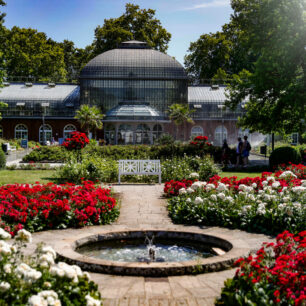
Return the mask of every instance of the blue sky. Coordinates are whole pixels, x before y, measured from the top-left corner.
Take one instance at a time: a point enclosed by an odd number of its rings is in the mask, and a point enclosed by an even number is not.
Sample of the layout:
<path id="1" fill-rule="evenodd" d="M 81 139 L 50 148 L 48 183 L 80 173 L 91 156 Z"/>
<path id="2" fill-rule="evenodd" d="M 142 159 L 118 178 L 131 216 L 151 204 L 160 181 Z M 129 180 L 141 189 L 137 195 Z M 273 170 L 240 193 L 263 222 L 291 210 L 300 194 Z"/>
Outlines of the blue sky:
<path id="1" fill-rule="evenodd" d="M 7 6 L 3 9 L 7 13 L 5 25 L 10 28 L 15 25 L 21 27 L 30 27 L 46 33 L 48 36 L 57 41 L 62 41 L 66 39 L 72 40 L 77 47 L 84 47 L 92 42 L 94 38 L 94 30 L 97 25 L 103 25 L 104 19 L 115 18 L 123 14 L 125 10 L 125 3 L 128 2 L 140 5 L 141 8 L 151 8 L 156 10 L 156 17 L 160 20 L 162 24 L 172 35 L 167 53 L 174 57 L 183 64 L 183 59 L 189 46 L 190 42 L 197 40 L 201 34 L 212 32 L 220 30 L 223 24 L 229 21 L 230 15 L 232 11 L 230 5 L 230 0 L 140 0 L 136 1 L 110 0 L 6 0 Z"/>

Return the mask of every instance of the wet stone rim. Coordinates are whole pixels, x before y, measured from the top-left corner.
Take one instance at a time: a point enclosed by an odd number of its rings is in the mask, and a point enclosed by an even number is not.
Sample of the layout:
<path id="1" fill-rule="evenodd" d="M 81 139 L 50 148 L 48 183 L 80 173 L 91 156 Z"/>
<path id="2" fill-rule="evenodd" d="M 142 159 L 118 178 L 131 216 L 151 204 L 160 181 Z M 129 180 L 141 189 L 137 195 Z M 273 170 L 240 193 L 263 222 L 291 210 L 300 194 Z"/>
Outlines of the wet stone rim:
<path id="1" fill-rule="evenodd" d="M 69 263 L 78 265 L 83 269 L 92 272 L 119 275 L 148 276 L 155 277 L 205 273 L 210 272 L 214 272 L 232 268 L 234 261 L 241 257 L 249 255 L 250 248 L 244 247 L 236 240 L 226 237 L 226 240 L 220 235 L 210 235 L 189 231 L 163 230 L 143 230 L 135 230 L 113 231 L 91 235 L 74 241 L 70 245 L 70 247 L 62 249 L 59 253 L 60 257 Z M 83 255 L 77 252 L 77 248 L 86 245 L 100 241 L 129 238 L 144 238 L 146 234 L 150 236 L 154 235 L 156 238 L 179 239 L 194 241 L 211 245 L 213 247 L 219 248 L 225 251 L 225 254 L 202 259 L 196 261 L 174 262 L 118 262 L 99 259 Z"/>

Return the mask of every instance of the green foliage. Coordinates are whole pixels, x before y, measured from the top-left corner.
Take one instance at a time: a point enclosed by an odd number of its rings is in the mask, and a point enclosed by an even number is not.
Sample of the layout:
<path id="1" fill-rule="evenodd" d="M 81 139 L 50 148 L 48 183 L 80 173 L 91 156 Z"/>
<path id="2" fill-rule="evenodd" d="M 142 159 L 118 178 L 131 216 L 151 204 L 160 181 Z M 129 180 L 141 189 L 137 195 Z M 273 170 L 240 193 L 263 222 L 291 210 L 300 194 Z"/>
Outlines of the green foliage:
<path id="1" fill-rule="evenodd" d="M 240 0 L 232 0 L 232 6 L 234 13 L 231 20 L 241 31 L 242 38 L 246 43 L 249 50 L 259 55 L 253 63 L 253 71 L 246 69 L 235 75 L 230 87 L 230 98 L 227 104 L 234 109 L 244 98 L 248 97 L 249 101 L 246 106 L 246 114 L 240 119 L 239 124 L 244 128 L 248 128 L 265 133 L 277 132 L 285 134 L 305 131 L 305 116 L 306 68 L 306 53 L 305 49 L 306 31 L 306 22 L 305 15 L 306 3 L 302 0 L 252 0 L 248 1 Z"/>
<path id="2" fill-rule="evenodd" d="M 184 157 L 185 154 L 189 156 L 198 156 L 211 155 L 215 161 L 220 161 L 222 152 L 221 148 L 212 146 L 206 147 L 203 149 L 187 144 L 154 145 L 150 146 L 146 145 L 127 145 L 105 146 L 98 146 L 94 144 L 90 144 L 81 151 L 86 154 L 93 155 L 103 158 L 116 160 L 123 159 L 159 159 L 163 160 L 168 158 L 177 157 Z M 54 161 L 59 162 L 67 160 L 68 156 L 67 153 L 62 146 L 45 146 L 35 149 L 23 158 L 24 163 L 32 161 L 36 162 L 43 161 Z"/>
<path id="3" fill-rule="evenodd" d="M 174 143 L 174 139 L 172 135 L 168 134 L 162 134 L 157 140 L 156 138 L 155 144 L 160 145 L 172 145 Z"/>
<path id="4" fill-rule="evenodd" d="M 279 165 L 284 164 L 288 165 L 290 162 L 294 164 L 299 164 L 301 161 L 301 156 L 299 150 L 296 149 L 292 147 L 286 146 L 288 147 L 280 147 L 275 149 L 271 154 L 269 159 L 270 167 L 270 168 L 274 169 L 275 168 Z"/>
<path id="5" fill-rule="evenodd" d="M 65 80 L 66 73 L 64 59 L 64 53 L 62 48 L 55 42 L 49 38 L 48 39 L 46 34 L 30 28 L 20 28 L 15 26 L 10 30 L 5 30 L 6 44 L 4 52 L 7 74 L 9 76 L 29 76 L 33 77 L 37 80 L 47 80 L 60 81 Z"/>
<path id="6" fill-rule="evenodd" d="M 93 155 L 93 157 L 87 154 L 82 157 L 82 162 L 78 162 L 76 157 L 72 156 L 69 158 L 68 162 L 57 170 L 54 176 L 55 179 L 61 183 L 66 182 L 72 182 L 80 184 L 83 179 L 86 180 L 108 182 L 114 182 L 118 180 L 118 165 L 117 161 L 110 159 L 103 159 Z"/>
<path id="7" fill-rule="evenodd" d="M 105 19 L 103 26 L 98 26 L 95 30 L 95 40 L 93 44 L 94 51 L 92 56 L 95 56 L 101 53 L 117 47 L 120 42 L 131 40 L 146 41 L 152 48 L 162 52 L 166 52 L 171 36 L 161 25 L 160 21 L 155 18 L 155 10 L 149 9 L 142 9 L 137 5 L 126 3 L 126 10 L 124 14 L 117 18 Z"/>
<path id="8" fill-rule="evenodd" d="M 26 162 L 40 162 L 44 161 L 53 162 L 62 162 L 68 159 L 69 153 L 64 147 L 60 146 L 42 146 L 32 151 L 24 157 L 23 156 L 23 161 Z"/>
<path id="9" fill-rule="evenodd" d="M 176 181 L 189 178 L 191 173 L 196 173 L 200 176 L 198 178 L 201 180 L 207 180 L 214 175 L 218 174 L 219 170 L 214 164 L 212 160 L 208 157 L 192 157 L 184 156 L 183 158 L 179 158 L 175 157 L 171 159 L 167 159 L 162 162 L 162 181 L 167 181 L 174 180 Z"/>
<path id="10" fill-rule="evenodd" d="M 176 103 L 178 104 L 173 104 L 170 106 L 168 111 L 170 119 L 175 123 L 176 127 L 176 140 L 180 139 L 179 138 L 178 131 L 178 127 L 188 122 L 193 124 L 194 122 L 192 118 L 191 119 L 191 115 L 194 111 L 195 110 L 190 110 L 188 105 L 186 104 L 180 104 Z M 184 135 L 183 138 L 184 139 L 185 139 Z"/>
<path id="11" fill-rule="evenodd" d="M 5 154 L 2 149 L 1 147 L 1 143 L 0 146 L 0 170 L 5 168 L 6 164 L 6 158 Z"/>
<path id="12" fill-rule="evenodd" d="M 87 131 L 88 137 L 91 130 L 95 132 L 98 129 L 102 129 L 103 125 L 102 120 L 104 116 L 101 112 L 100 109 L 95 106 L 90 107 L 89 105 L 84 104 L 82 105 L 81 105 L 80 109 L 76 111 L 76 115 L 75 118 L 79 121 L 82 128 L 84 127 Z"/>

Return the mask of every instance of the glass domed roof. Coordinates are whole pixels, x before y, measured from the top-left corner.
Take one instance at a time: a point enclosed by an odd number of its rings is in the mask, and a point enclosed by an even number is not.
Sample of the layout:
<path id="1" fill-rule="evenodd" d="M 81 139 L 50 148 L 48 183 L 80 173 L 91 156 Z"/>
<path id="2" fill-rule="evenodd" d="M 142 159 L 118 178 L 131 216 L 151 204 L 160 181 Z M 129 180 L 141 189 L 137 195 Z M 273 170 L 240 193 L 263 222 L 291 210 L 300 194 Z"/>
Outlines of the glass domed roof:
<path id="1" fill-rule="evenodd" d="M 118 48 L 107 51 L 97 56 L 86 65 L 81 72 L 80 77 L 82 79 L 187 79 L 187 76 L 183 67 L 180 63 L 170 56 L 161 52 L 154 50 L 148 46 L 147 42 L 143 42 L 132 40 L 120 44 Z"/>
<path id="2" fill-rule="evenodd" d="M 127 101 L 121 102 L 117 106 L 110 110 L 106 114 L 106 120 L 109 121 L 135 120 L 141 120 L 150 121 L 163 120 L 164 118 L 161 113 L 154 109 L 155 108 L 150 107 L 148 103 L 135 101 Z"/>

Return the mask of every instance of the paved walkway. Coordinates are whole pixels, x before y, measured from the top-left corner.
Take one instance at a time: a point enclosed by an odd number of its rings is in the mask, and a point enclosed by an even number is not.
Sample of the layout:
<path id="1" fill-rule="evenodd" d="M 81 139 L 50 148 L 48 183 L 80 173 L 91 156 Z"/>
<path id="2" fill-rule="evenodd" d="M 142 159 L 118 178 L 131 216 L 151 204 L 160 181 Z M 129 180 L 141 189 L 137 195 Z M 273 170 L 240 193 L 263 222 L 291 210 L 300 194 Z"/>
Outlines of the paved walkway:
<path id="1" fill-rule="evenodd" d="M 209 305 L 213 305 L 215 298 L 219 295 L 225 279 L 233 277 L 235 269 L 218 272 L 202 274 L 191 276 L 190 275 L 159 278 L 139 277 L 117 276 L 91 273 L 94 281 L 98 283 L 99 287 L 104 298 L 104 305 L 128 305 L 132 306 L 143 305 L 197 305 L 202 306 Z M 113 187 L 116 192 L 120 192 L 122 205 L 120 211 L 120 216 L 115 225 L 135 228 L 149 226 L 152 228 L 168 227 L 177 229 L 183 226 L 172 224 L 166 208 L 166 201 L 162 196 L 162 185 L 118 185 Z M 254 248 L 258 248 L 265 237 L 264 235 L 254 235 L 241 232 L 243 236 L 249 236 L 250 243 L 253 244 Z M 217 228 L 209 228 L 204 232 L 228 232 L 230 236 L 232 232 L 238 232 Z"/>
<path id="2" fill-rule="evenodd" d="M 217 227 L 206 227 L 176 225 L 171 222 L 166 209 L 166 199 L 162 198 L 163 190 L 163 185 L 146 185 L 127 184 L 113 186 L 114 191 L 120 194 L 121 204 L 120 215 L 117 221 L 111 225 L 99 226 L 93 226 L 77 229 L 56 230 L 40 232 L 33 234 L 33 244 L 43 242 L 55 248 L 59 253 L 71 248 L 71 243 L 78 239 L 99 233 L 112 231 L 137 230 L 145 229 L 182 230 L 193 231 L 211 235 L 220 235 L 226 239 L 234 239 L 238 244 L 251 251 L 259 248 L 263 241 L 270 241 L 269 237 L 259 234 L 252 234 L 237 230 L 233 230 Z M 227 278 L 233 277 L 235 270 L 231 269 L 226 271 L 193 275 L 176 276 L 155 278 L 151 277 L 124 276 L 90 273 L 92 278 L 98 285 L 106 306 L 115 305 L 128 305 L 132 306 L 145 305 L 151 306 L 160 305 L 169 305 L 173 306 L 180 305 L 198 306 L 213 305 L 215 298 L 219 296 L 224 283 Z"/>

